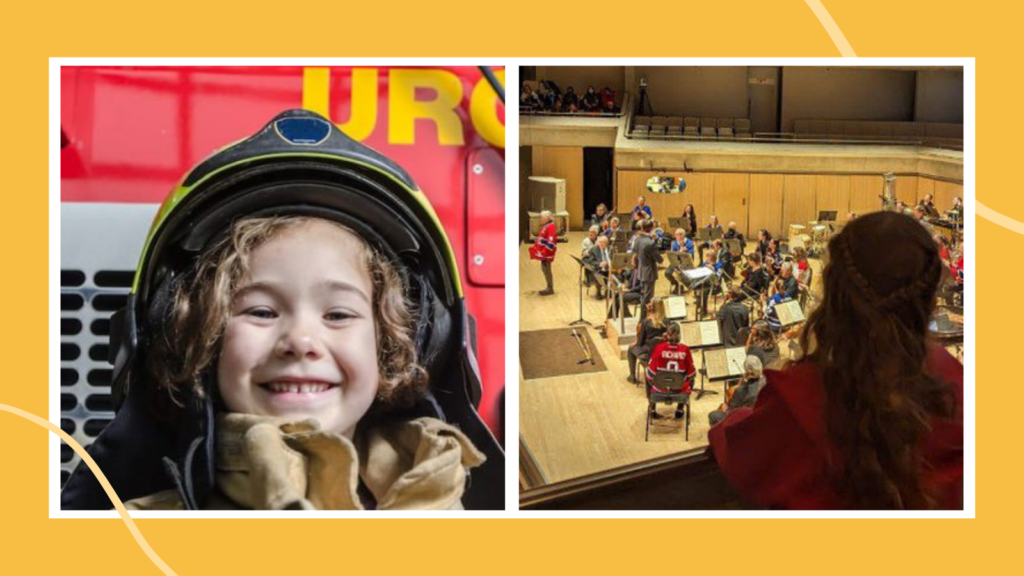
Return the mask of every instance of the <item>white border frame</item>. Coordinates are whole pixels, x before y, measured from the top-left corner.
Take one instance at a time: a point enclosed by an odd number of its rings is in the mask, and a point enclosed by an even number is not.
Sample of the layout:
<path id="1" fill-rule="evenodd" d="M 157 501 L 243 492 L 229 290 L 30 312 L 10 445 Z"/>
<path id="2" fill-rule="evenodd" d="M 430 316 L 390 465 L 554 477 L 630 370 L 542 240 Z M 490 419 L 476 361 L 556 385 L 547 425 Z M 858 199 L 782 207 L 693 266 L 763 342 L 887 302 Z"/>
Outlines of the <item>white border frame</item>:
<path id="1" fill-rule="evenodd" d="M 59 382 L 60 204 L 60 67 L 93 65 L 240 66 L 293 65 L 398 66 L 474 66 L 482 63 L 505 66 L 505 83 L 512 98 L 518 97 L 519 65 L 570 66 L 605 65 L 712 66 L 962 66 L 964 70 L 964 185 L 966 266 L 965 303 L 964 482 L 964 510 L 935 512 L 831 511 L 520 511 L 518 484 L 519 445 L 518 351 L 519 315 L 518 242 L 507 232 L 518 230 L 519 151 L 518 140 L 518 105 L 510 115 L 506 106 L 506 205 L 513 208 L 506 211 L 506 351 L 506 446 L 505 511 L 481 512 L 261 512 L 132 512 L 132 518 L 834 518 L 974 518 L 976 507 L 976 443 L 975 392 L 976 383 L 975 230 L 975 58 L 554 58 L 480 57 L 476 58 L 383 58 L 379 59 L 299 58 L 51 58 L 49 63 L 50 147 L 49 180 L 50 382 Z M 71 512 L 59 510 L 59 437 L 50 433 L 48 458 L 49 518 L 117 518 L 116 511 Z M 49 386 L 49 421 L 60 422 L 59 387 Z"/>

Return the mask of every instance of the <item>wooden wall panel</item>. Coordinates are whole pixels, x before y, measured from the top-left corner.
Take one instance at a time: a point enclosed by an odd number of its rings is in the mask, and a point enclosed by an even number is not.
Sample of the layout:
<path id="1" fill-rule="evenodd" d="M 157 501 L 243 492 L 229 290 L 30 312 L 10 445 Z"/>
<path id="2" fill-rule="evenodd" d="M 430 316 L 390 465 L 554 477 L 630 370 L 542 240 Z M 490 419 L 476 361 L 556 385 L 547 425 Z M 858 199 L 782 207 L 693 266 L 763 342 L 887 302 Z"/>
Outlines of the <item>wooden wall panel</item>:
<path id="1" fill-rule="evenodd" d="M 909 206 L 916 205 L 917 201 L 918 180 L 918 176 L 897 175 L 896 180 L 896 195 L 897 199 L 902 201 Z"/>
<path id="2" fill-rule="evenodd" d="M 784 175 L 784 182 L 783 220 L 782 225 L 786 230 L 792 224 L 798 224 L 807 225 L 808 221 L 817 219 L 816 202 L 816 195 L 817 176 L 811 175 Z"/>
<path id="3" fill-rule="evenodd" d="M 914 200 L 910 205 L 915 207 L 925 195 L 930 194 L 934 195 L 935 191 L 935 180 L 928 178 L 918 177 L 917 194 Z"/>
<path id="4" fill-rule="evenodd" d="M 762 228 L 766 229 L 774 236 L 785 235 L 786 231 L 782 231 L 784 175 L 766 174 L 750 174 L 750 181 L 748 223 L 748 238 L 756 238 L 756 231 Z"/>
<path id="5" fill-rule="evenodd" d="M 708 216 L 712 213 L 714 201 L 714 179 L 708 174 L 670 172 L 629 171 L 617 171 L 617 195 L 615 212 L 622 213 L 631 212 L 639 196 L 644 196 L 655 217 L 663 226 L 667 226 L 668 217 L 680 217 L 686 204 L 693 204 L 701 226 L 706 225 Z M 646 187 L 647 180 L 655 176 L 669 176 L 686 179 L 687 185 L 683 193 L 671 194 L 655 194 L 648 191 Z"/>
<path id="6" fill-rule="evenodd" d="M 736 221 L 738 231 L 749 237 L 748 222 L 750 179 L 750 174 L 714 174 L 714 212 L 722 223 L 723 227 L 727 227 L 730 221 Z"/>
<path id="7" fill-rule="evenodd" d="M 945 212 L 952 208 L 955 197 L 963 198 L 963 185 L 940 181 L 935 181 L 934 188 L 934 202 L 937 209 L 945 216 Z"/>
<path id="8" fill-rule="evenodd" d="M 883 193 L 884 180 L 883 176 L 849 176 L 850 184 L 850 211 L 860 215 L 880 210 L 882 202 L 880 197 Z M 840 214 L 839 222 L 846 222 L 846 214 Z"/>
<path id="9" fill-rule="evenodd" d="M 566 179 L 566 209 L 570 215 L 570 228 L 574 230 L 582 229 L 583 223 L 589 216 L 583 205 L 583 147 L 564 147 L 534 146 L 532 158 L 533 166 L 532 175 L 562 178 Z"/>
<path id="10" fill-rule="evenodd" d="M 815 180 L 816 209 L 814 219 L 818 218 L 819 212 L 827 210 L 835 210 L 838 223 L 846 222 L 850 208 L 850 176 L 844 176 L 818 175 Z"/>

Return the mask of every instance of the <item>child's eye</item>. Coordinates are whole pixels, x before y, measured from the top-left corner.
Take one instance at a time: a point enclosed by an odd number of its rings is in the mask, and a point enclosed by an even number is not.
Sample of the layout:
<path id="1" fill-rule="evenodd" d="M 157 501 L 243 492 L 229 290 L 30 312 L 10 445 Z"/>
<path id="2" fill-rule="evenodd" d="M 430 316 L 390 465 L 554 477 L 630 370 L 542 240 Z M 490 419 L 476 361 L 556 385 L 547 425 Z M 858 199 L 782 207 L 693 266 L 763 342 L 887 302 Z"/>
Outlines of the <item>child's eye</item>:
<path id="1" fill-rule="evenodd" d="M 355 315 L 351 313 L 344 311 L 340 311 L 336 310 L 325 313 L 324 319 L 331 322 L 338 322 L 346 320 L 355 317 Z"/>
<path id="2" fill-rule="evenodd" d="M 253 308 L 246 311 L 245 314 L 252 317 L 263 319 L 272 319 L 277 317 L 277 314 L 272 310 L 268 308 Z"/>

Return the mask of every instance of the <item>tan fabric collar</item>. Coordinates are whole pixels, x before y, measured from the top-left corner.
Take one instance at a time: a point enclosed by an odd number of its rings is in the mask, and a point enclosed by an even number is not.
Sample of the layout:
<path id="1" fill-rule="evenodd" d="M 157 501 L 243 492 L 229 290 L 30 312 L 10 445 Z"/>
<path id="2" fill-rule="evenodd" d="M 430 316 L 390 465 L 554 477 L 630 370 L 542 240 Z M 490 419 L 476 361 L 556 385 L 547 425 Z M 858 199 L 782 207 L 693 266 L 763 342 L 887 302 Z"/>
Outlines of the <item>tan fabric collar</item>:
<path id="1" fill-rule="evenodd" d="M 296 422 L 273 418 L 241 414 L 222 414 L 217 417 L 216 485 L 223 494 L 242 507 L 253 509 L 304 509 L 343 510 L 362 509 L 357 491 L 360 474 L 376 500 L 378 509 L 445 509 L 459 506 L 464 489 L 466 471 L 484 462 L 484 457 L 458 429 L 435 419 L 427 418 L 383 424 L 358 435 L 355 443 L 340 435 L 322 431 L 315 420 Z"/>

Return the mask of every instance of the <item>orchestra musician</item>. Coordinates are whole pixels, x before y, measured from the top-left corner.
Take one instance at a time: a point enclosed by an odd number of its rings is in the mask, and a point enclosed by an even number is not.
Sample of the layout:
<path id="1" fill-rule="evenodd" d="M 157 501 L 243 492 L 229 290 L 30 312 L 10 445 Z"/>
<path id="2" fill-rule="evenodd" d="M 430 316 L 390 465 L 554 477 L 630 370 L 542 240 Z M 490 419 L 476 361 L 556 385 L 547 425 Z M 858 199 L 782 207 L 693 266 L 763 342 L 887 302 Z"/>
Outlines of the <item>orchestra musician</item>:
<path id="1" fill-rule="evenodd" d="M 600 232 L 600 225 L 592 225 L 588 231 L 588 236 L 583 239 L 581 247 L 581 257 L 585 257 L 587 253 L 596 243 L 596 239 Z"/>
<path id="2" fill-rule="evenodd" d="M 780 271 L 783 259 L 778 246 L 778 240 L 772 237 L 768 242 L 764 255 L 764 266 L 766 271 L 771 278 L 777 277 Z"/>
<path id="3" fill-rule="evenodd" d="M 651 207 L 647 206 L 645 202 L 645 197 L 641 196 L 637 200 L 637 204 L 633 209 L 631 213 L 631 217 L 633 224 L 633 228 L 639 228 L 642 221 L 652 219 L 653 215 Z"/>
<path id="4" fill-rule="evenodd" d="M 639 357 L 649 356 L 654 346 L 662 337 L 666 330 L 666 315 L 664 303 L 660 298 L 655 298 L 649 304 L 646 318 L 638 325 L 636 342 L 627 351 L 629 370 L 628 381 L 634 384 L 638 383 L 636 376 L 636 368 Z"/>
<path id="5" fill-rule="evenodd" d="M 745 297 L 755 297 L 759 299 L 761 294 L 765 292 L 768 288 L 770 280 L 767 274 L 763 268 L 760 254 L 755 252 L 747 256 L 747 264 L 748 268 L 744 272 L 744 278 L 741 287 Z"/>
<path id="6" fill-rule="evenodd" d="M 604 231 L 604 235 L 608 237 L 610 241 L 614 243 L 616 239 L 622 232 L 620 228 L 620 223 L 618 217 L 612 217 L 609 222 L 610 222 L 609 227 Z"/>
<path id="7" fill-rule="evenodd" d="M 732 347 L 742 344 L 739 340 L 739 332 L 750 325 L 750 311 L 742 302 L 744 298 L 738 287 L 734 287 L 729 290 L 725 304 L 719 309 L 716 315 L 723 343 L 727 347 Z"/>
<path id="8" fill-rule="evenodd" d="M 687 204 L 684 208 L 682 215 L 682 219 L 686 221 L 687 232 L 690 239 L 695 238 L 697 233 L 698 221 L 694 208 L 692 204 Z"/>
<path id="9" fill-rule="evenodd" d="M 737 230 L 737 225 L 735 221 L 730 221 L 727 229 L 724 235 L 724 239 L 728 240 L 733 239 L 738 240 L 741 247 L 741 252 L 745 249 L 745 239 L 743 234 Z"/>
<path id="10" fill-rule="evenodd" d="M 744 407 L 751 408 L 755 405 L 758 394 L 765 384 L 762 364 L 759 358 L 751 355 L 746 357 L 743 365 L 744 373 L 743 377 L 739 384 L 730 388 L 728 401 L 724 403 L 716 410 L 709 413 L 709 422 L 712 427 L 724 420 L 731 411 Z"/>
<path id="11" fill-rule="evenodd" d="M 769 368 L 778 362 L 780 355 L 776 339 L 768 324 L 765 320 L 757 320 L 752 326 L 745 346 L 747 354 L 758 357 L 764 368 Z"/>
<path id="12" fill-rule="evenodd" d="M 720 234 L 722 231 L 722 227 L 716 215 L 711 215 L 709 219 L 709 223 L 705 228 L 709 230 L 718 230 Z M 704 252 L 706 248 L 711 247 L 711 241 L 705 241 L 700 244 L 698 251 L 700 258 L 703 262 L 704 258 Z"/>
<path id="13" fill-rule="evenodd" d="M 935 207 L 932 194 L 926 194 L 922 199 L 919 205 L 923 210 L 926 217 L 930 219 L 935 219 L 940 218 L 940 213 Z"/>
<path id="14" fill-rule="evenodd" d="M 591 217 L 590 222 L 592 226 L 596 225 L 600 228 L 612 217 L 604 203 L 599 203 L 595 212 Z"/>
<path id="15" fill-rule="evenodd" d="M 764 316 L 772 332 L 777 334 L 782 330 L 781 322 L 775 309 L 776 305 L 788 300 L 785 296 L 783 284 L 784 284 L 784 279 L 780 276 L 771 283 L 771 293 L 767 296 L 763 296 Z"/>
<path id="16" fill-rule="evenodd" d="M 767 229 L 759 229 L 757 235 L 757 242 L 756 251 L 760 256 L 763 262 L 767 252 L 769 243 L 772 239 L 771 235 Z"/>
<path id="17" fill-rule="evenodd" d="M 685 375 L 686 383 L 683 389 L 683 393 L 688 393 L 692 390 L 692 386 L 696 371 L 690 349 L 680 342 L 681 329 L 678 323 L 670 322 L 666 330 L 663 341 L 655 346 L 651 353 L 646 374 L 648 387 L 650 391 L 662 393 L 667 391 L 660 389 L 653 385 L 655 375 L 661 371 L 681 372 Z M 678 403 L 674 419 L 681 419 L 684 414 L 684 403 Z M 657 412 L 654 404 L 650 404 L 651 419 L 658 419 L 663 418 Z"/>
<path id="18" fill-rule="evenodd" d="M 928 509 L 960 510 L 964 505 L 964 367 L 939 344 L 931 341 L 927 330 L 935 307 L 942 266 L 932 237 L 906 218 L 883 211 L 862 215 L 830 240 L 821 304 L 812 312 L 801 336 L 802 355 L 782 370 L 765 372 L 766 382 L 753 409 L 737 409 L 709 431 L 710 448 L 723 474 L 746 502 L 768 509 L 903 510 Z"/>
<path id="19" fill-rule="evenodd" d="M 693 259 L 695 248 L 693 242 L 688 238 L 684 229 L 680 228 L 675 231 L 675 238 L 670 247 L 670 252 L 680 253 L 685 252 Z M 671 287 L 670 292 L 673 294 L 680 293 L 683 287 L 676 275 L 679 270 L 677 266 L 669 265 L 665 272 L 665 277 L 670 281 Z"/>
<path id="20" fill-rule="evenodd" d="M 799 284 L 794 275 L 793 268 L 793 263 L 788 261 L 782 263 L 778 280 L 781 280 L 781 289 L 784 300 L 788 300 L 797 298 L 799 291 Z"/>
<path id="21" fill-rule="evenodd" d="M 596 239 L 595 245 L 591 247 L 582 259 L 584 263 L 588 268 L 586 271 L 588 287 L 593 281 L 593 269 L 598 274 L 604 276 L 608 275 L 611 263 L 611 255 L 608 238 L 602 235 Z M 598 290 L 596 298 L 603 298 L 603 296 L 600 284 L 598 284 Z"/>
<path id="22" fill-rule="evenodd" d="M 713 271 L 713 275 L 702 282 L 698 290 L 699 308 L 699 317 L 703 318 L 707 316 L 707 307 L 709 298 L 711 294 L 718 294 L 721 290 L 721 265 L 717 259 L 717 254 L 710 250 L 705 256 L 703 266 Z"/>
<path id="23" fill-rule="evenodd" d="M 728 248 L 724 243 L 722 239 L 715 239 L 712 244 L 713 249 L 716 255 L 718 270 L 726 275 L 730 278 L 733 278 L 735 274 L 735 267 L 732 260 L 732 254 Z"/>

